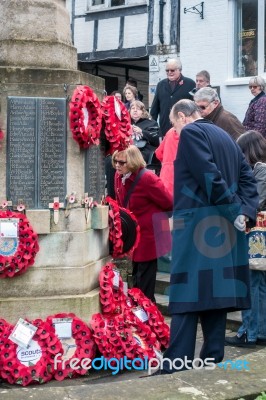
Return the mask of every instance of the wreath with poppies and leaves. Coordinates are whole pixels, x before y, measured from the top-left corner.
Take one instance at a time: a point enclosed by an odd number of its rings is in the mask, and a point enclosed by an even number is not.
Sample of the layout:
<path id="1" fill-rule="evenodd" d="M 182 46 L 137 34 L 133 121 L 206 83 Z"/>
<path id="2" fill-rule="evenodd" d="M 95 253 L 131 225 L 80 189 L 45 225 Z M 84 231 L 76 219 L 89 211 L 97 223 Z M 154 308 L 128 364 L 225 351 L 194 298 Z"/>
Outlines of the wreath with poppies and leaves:
<path id="1" fill-rule="evenodd" d="M 18 220 L 18 238 L 10 237 L 0 237 L 0 278 L 11 278 L 23 274 L 28 268 L 34 264 L 35 256 L 39 250 L 38 237 L 31 226 L 25 214 L 10 211 L 11 210 L 0 211 L 0 220 L 3 222 L 14 219 Z"/>
<path id="2" fill-rule="evenodd" d="M 102 114 L 105 124 L 104 130 L 106 138 L 110 144 L 110 152 L 112 155 L 114 151 L 117 150 L 121 151 L 128 147 L 128 145 L 132 143 L 132 134 L 131 119 L 128 111 L 124 104 L 118 99 L 114 96 L 106 96 L 103 100 L 101 104 Z"/>
<path id="3" fill-rule="evenodd" d="M 74 314 L 72 313 L 62 313 L 47 317 L 46 321 L 49 325 L 49 328 L 55 336 L 56 332 L 53 322 L 54 319 L 61 319 L 70 318 L 72 321 L 71 327 L 72 337 L 68 338 L 60 339 L 61 345 L 61 351 L 58 351 L 57 354 L 61 353 L 60 357 L 57 358 L 57 366 L 54 372 L 54 378 L 60 382 L 66 378 L 71 378 L 88 373 L 88 368 L 84 368 L 82 361 L 84 359 L 88 359 L 92 360 L 95 356 L 96 352 L 96 345 L 91 330 L 88 325 Z M 79 362 L 75 362 L 75 370 L 71 366 L 71 360 L 78 358 Z"/>
<path id="4" fill-rule="evenodd" d="M 100 133 L 102 125 L 102 119 L 101 104 L 97 96 L 93 90 L 88 86 L 84 85 L 80 85 L 75 89 L 73 94 L 69 105 L 70 109 L 69 115 L 70 123 L 70 128 L 72 132 L 73 139 L 79 144 L 80 148 L 84 149 L 88 148 L 92 145 L 98 145 L 99 143 Z"/>
<path id="5" fill-rule="evenodd" d="M 112 254 L 113 258 L 117 258 L 122 257 L 126 255 L 131 256 L 133 252 L 139 244 L 140 236 L 140 228 L 137 220 L 133 213 L 127 209 L 119 206 L 116 200 L 112 199 L 111 197 L 107 196 L 104 202 L 109 205 L 109 239 L 112 245 Z M 136 234 L 134 242 L 128 251 L 125 251 L 123 237 L 121 216 L 121 212 L 127 214 L 135 223 L 136 230 Z"/>
<path id="6" fill-rule="evenodd" d="M 5 325 L 0 337 L 0 377 L 12 384 L 18 384 L 24 386 L 37 382 L 41 384 L 47 382 L 53 378 L 54 372 L 54 368 L 53 357 L 62 349 L 61 344 L 58 338 L 50 328 L 49 324 L 40 319 L 37 319 L 29 323 L 37 327 L 37 329 L 28 347 L 25 349 L 12 341 L 9 337 L 15 327 L 10 324 Z M 24 360 L 27 355 L 31 360 Z"/>

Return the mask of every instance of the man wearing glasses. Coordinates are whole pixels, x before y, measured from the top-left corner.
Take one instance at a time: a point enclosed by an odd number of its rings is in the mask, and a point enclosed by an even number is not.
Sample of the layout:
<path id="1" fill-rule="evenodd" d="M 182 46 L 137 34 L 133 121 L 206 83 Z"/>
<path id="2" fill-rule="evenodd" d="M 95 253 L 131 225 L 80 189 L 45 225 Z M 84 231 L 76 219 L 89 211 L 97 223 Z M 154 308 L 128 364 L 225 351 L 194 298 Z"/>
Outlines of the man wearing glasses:
<path id="1" fill-rule="evenodd" d="M 171 128 L 171 124 L 169 118 L 170 111 L 173 105 L 178 101 L 182 99 L 194 99 L 189 92 L 195 88 L 195 82 L 191 79 L 183 76 L 181 72 L 182 70 L 182 65 L 179 59 L 169 59 L 166 64 L 166 69 L 167 78 L 162 80 L 157 84 L 155 96 L 151 108 L 150 113 L 153 119 L 157 121 L 159 115 L 159 123 L 163 137 L 170 128 Z"/>
<path id="2" fill-rule="evenodd" d="M 200 89 L 196 92 L 194 96 L 194 100 L 199 109 L 202 117 L 210 121 L 224 130 L 235 140 L 243 133 L 246 131 L 244 127 L 235 115 L 230 112 L 225 110 L 221 104 L 218 94 L 216 90 L 210 87 L 205 87 Z"/>

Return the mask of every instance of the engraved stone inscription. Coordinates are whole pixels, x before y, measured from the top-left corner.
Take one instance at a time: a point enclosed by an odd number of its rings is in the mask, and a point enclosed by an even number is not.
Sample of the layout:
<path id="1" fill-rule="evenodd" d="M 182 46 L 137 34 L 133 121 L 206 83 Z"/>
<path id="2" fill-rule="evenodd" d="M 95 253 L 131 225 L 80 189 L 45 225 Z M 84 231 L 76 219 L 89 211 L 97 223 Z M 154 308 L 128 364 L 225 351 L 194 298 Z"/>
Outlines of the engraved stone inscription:
<path id="1" fill-rule="evenodd" d="M 64 201 L 66 190 L 66 100 L 54 98 L 42 98 L 8 97 L 7 152 L 8 156 L 7 163 L 7 198 L 15 204 L 22 199 L 28 208 L 48 208 L 50 202 L 55 197 L 59 197 L 60 201 Z"/>
<path id="2" fill-rule="evenodd" d="M 102 148 L 94 146 L 88 149 L 86 154 L 85 163 L 85 191 L 97 201 L 99 202 L 101 200 L 101 196 L 105 194 L 105 184 L 104 161 L 104 153 Z"/>

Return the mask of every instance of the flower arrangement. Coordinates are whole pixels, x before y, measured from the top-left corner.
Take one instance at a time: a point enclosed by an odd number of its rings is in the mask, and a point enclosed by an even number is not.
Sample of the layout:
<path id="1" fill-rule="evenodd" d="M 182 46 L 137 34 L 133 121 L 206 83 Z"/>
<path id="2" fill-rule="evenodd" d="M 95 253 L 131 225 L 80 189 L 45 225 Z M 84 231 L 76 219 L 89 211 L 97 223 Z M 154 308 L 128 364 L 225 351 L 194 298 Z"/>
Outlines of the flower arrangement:
<path id="1" fill-rule="evenodd" d="M 75 89 L 71 100 L 69 105 L 70 109 L 69 115 L 70 123 L 70 128 L 72 132 L 73 138 L 79 145 L 80 147 L 84 149 L 88 148 L 92 145 L 98 145 L 99 143 L 100 134 L 102 123 L 102 118 L 101 105 L 99 100 L 94 91 L 88 86 L 81 85 Z"/>
<path id="2" fill-rule="evenodd" d="M 0 278 L 11 278 L 23 274 L 30 266 L 34 264 L 35 256 L 39 250 L 38 237 L 31 226 L 25 214 L 10 211 L 9 209 L 5 211 L 0 211 L 0 219 L 6 219 L 8 220 L 13 218 L 18 219 L 18 238 L 10 238 L 0 237 Z"/>
<path id="3" fill-rule="evenodd" d="M 17 384 L 25 386 L 35 382 L 44 383 L 52 379 L 54 371 L 53 362 L 53 358 L 56 353 L 61 350 L 61 345 L 59 340 L 53 333 L 50 328 L 48 323 L 41 320 L 41 319 L 37 319 L 31 322 L 37 329 L 27 349 L 21 347 L 9 339 L 9 336 L 15 327 L 9 324 L 5 326 L 0 337 L 0 377 L 6 380 L 11 384 Z"/>
<path id="4" fill-rule="evenodd" d="M 132 135 L 131 121 L 129 113 L 127 109 L 123 103 L 118 99 L 114 96 L 106 96 L 101 103 L 102 115 L 105 122 L 105 130 L 104 130 L 106 137 L 110 144 L 110 151 L 111 155 L 115 150 L 122 150 L 129 146 L 128 145 L 132 143 L 131 133 Z"/>
<path id="5" fill-rule="evenodd" d="M 112 197 L 106 196 L 106 204 L 109 204 L 109 239 L 112 245 L 112 254 L 113 258 L 124 257 L 122 256 L 128 255 L 130 256 L 138 245 L 140 238 L 140 229 L 136 218 L 132 212 L 127 209 L 120 207 L 116 201 L 111 198 Z M 121 211 L 125 213 L 132 219 L 135 224 L 136 231 L 135 234 L 136 234 L 135 239 L 129 251 L 125 251 L 124 240 L 122 228 L 121 215 Z M 133 238 L 133 232 L 132 235 Z"/>
<path id="6" fill-rule="evenodd" d="M 92 333 L 88 325 L 74 314 L 72 313 L 60 313 L 47 317 L 46 321 L 49 326 L 49 330 L 56 336 L 56 331 L 53 322 L 54 319 L 62 319 L 69 318 L 73 321 L 71 325 L 72 337 L 70 338 L 60 338 L 61 346 L 63 349 L 60 356 L 57 361 L 57 367 L 54 372 L 54 379 L 61 381 L 67 378 L 72 378 L 77 376 L 86 374 L 88 370 L 82 367 L 81 363 L 84 358 L 88 358 L 92 360 L 95 356 L 96 350 L 96 345 L 92 335 Z M 75 358 L 81 360 L 77 363 L 75 363 L 75 371 L 71 366 L 71 360 Z M 56 354 L 61 353 L 58 350 Z"/>
<path id="7" fill-rule="evenodd" d="M 107 263 L 101 270 L 99 275 L 100 291 L 100 301 L 103 314 L 120 314 L 126 306 L 126 296 L 123 291 L 123 282 L 120 275 L 118 281 L 118 285 L 114 286 L 115 271 L 115 265 L 112 263 Z"/>
<path id="8" fill-rule="evenodd" d="M 155 334 L 162 348 L 166 348 L 169 346 L 170 332 L 169 326 L 165 322 L 163 316 L 156 305 L 149 299 L 144 295 L 140 289 L 136 288 L 128 289 L 128 295 L 131 299 L 131 303 L 127 301 L 128 310 L 132 310 L 132 306 L 134 307 L 138 306 L 142 307 L 145 312 L 146 312 L 148 316 L 147 323 Z"/>

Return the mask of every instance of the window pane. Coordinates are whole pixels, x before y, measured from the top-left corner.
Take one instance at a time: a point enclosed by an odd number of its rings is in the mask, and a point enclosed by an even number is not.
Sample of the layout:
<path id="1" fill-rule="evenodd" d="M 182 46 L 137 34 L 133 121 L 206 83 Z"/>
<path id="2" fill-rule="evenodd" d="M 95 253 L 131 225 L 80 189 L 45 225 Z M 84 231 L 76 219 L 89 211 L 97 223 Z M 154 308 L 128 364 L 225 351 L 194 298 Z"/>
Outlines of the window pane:
<path id="1" fill-rule="evenodd" d="M 99 5 L 103 5 L 105 0 L 92 0 L 92 6 Z"/>
<path id="2" fill-rule="evenodd" d="M 118 6 L 125 5 L 125 0 L 111 0 L 111 4 L 112 8 L 114 6 Z"/>
<path id="3" fill-rule="evenodd" d="M 234 76 L 240 77 L 243 76 L 252 76 L 257 75 L 257 59 L 258 37 L 257 35 L 258 29 L 257 23 L 258 19 L 258 4 L 257 0 L 237 0 L 237 11 L 236 32 L 235 39 L 236 37 L 235 58 L 235 69 Z"/>

